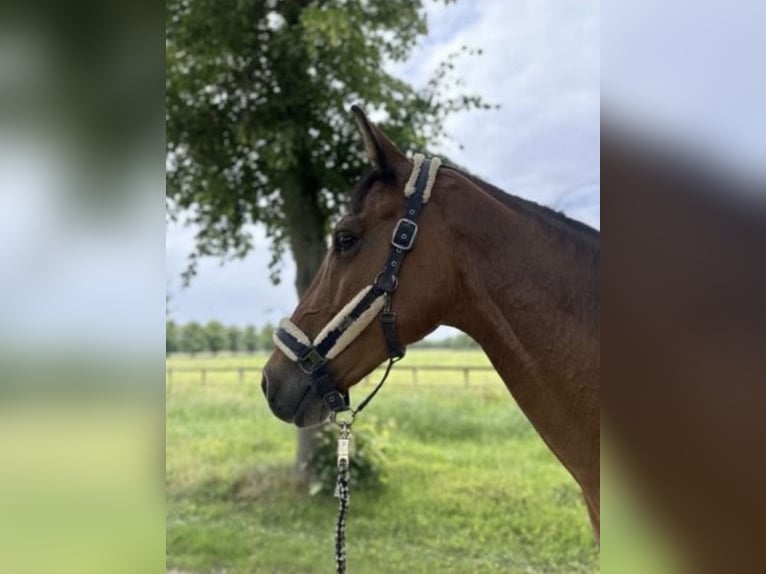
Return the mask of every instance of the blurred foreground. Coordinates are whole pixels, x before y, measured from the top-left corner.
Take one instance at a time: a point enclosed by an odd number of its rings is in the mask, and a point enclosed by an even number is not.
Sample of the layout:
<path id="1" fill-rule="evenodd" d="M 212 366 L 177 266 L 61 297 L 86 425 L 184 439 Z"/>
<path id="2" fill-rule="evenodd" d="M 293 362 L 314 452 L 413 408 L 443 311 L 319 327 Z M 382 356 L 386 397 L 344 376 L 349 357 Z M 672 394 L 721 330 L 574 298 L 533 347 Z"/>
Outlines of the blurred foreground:
<path id="1" fill-rule="evenodd" d="M 104 377 L 110 371 L 103 369 L 97 374 L 82 368 L 72 374 L 60 366 L 55 381 L 29 376 L 10 387 L 7 369 L 2 371 L 4 387 L 0 391 L 0 572 L 27 574 L 55 572 L 64 574 L 162 572 L 164 540 L 162 474 L 163 443 L 162 438 L 163 418 L 157 400 L 144 390 L 129 389 L 93 391 L 104 381 L 88 381 L 89 376 Z M 133 372 L 136 387 L 147 374 Z M 70 376 L 78 378 L 73 388 L 65 385 Z"/>
<path id="2" fill-rule="evenodd" d="M 162 479 L 163 437 L 163 390 L 164 256 L 163 14 L 144 2 L 5 2 L 0 10 L 0 572 L 18 574 L 56 573 L 71 574 L 163 572 L 164 522 Z"/>

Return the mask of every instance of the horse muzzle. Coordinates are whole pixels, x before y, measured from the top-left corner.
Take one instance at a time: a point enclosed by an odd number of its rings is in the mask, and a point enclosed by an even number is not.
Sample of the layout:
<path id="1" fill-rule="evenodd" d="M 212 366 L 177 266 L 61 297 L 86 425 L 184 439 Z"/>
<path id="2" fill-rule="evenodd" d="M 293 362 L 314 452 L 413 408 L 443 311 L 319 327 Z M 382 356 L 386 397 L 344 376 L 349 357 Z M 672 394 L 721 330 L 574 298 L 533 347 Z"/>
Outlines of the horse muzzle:
<path id="1" fill-rule="evenodd" d="M 274 415 L 284 422 L 292 423 L 299 427 L 304 427 L 316 425 L 325 421 L 329 415 L 329 411 L 322 400 L 316 393 L 309 378 L 297 368 L 287 369 L 290 373 L 282 373 L 280 368 L 279 375 L 267 367 L 263 372 L 261 387 L 270 409 Z"/>

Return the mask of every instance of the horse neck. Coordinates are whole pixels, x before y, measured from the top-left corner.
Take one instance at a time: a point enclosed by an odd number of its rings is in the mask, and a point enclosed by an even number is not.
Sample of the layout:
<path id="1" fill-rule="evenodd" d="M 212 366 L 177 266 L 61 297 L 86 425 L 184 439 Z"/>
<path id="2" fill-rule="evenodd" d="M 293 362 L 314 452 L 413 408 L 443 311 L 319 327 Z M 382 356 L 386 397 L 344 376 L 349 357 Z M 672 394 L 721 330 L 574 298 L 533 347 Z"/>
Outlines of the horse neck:
<path id="1" fill-rule="evenodd" d="M 482 346 L 519 405 L 552 449 L 580 481 L 585 470 L 593 465 L 593 440 L 598 454 L 598 372 L 599 364 L 598 315 L 598 248 L 593 238 L 583 238 L 575 228 L 567 235 L 566 222 L 549 220 L 555 215 L 536 213 L 526 202 L 514 207 L 514 200 L 502 201 L 456 173 L 442 204 L 456 247 L 459 302 L 445 322 L 467 332 Z M 578 442 L 580 453 L 573 447 Z"/>

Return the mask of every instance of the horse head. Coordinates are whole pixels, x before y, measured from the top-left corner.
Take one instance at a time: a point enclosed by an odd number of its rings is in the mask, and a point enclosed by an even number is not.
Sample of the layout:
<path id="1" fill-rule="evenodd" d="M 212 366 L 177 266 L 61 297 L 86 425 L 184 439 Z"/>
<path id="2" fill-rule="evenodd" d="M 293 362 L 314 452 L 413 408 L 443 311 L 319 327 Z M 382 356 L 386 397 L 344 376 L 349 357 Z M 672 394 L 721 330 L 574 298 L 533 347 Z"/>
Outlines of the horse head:
<path id="1" fill-rule="evenodd" d="M 339 396 L 347 396 L 349 390 L 395 351 L 396 344 L 405 345 L 421 339 L 438 326 L 457 293 L 447 225 L 439 215 L 439 201 L 428 201 L 440 185 L 437 178 L 438 160 L 408 159 L 381 130 L 368 120 L 363 111 L 355 105 L 352 109 L 372 168 L 350 192 L 347 212 L 334 226 L 331 245 L 314 279 L 289 320 L 283 320 L 275 337 L 276 349 L 264 367 L 262 387 L 271 409 L 280 419 L 303 427 L 323 422 L 334 407 L 316 383 L 316 369 L 320 369 Z M 410 199 L 413 193 L 424 193 L 416 216 Z M 388 328 L 376 319 L 385 315 L 389 322 Z"/>

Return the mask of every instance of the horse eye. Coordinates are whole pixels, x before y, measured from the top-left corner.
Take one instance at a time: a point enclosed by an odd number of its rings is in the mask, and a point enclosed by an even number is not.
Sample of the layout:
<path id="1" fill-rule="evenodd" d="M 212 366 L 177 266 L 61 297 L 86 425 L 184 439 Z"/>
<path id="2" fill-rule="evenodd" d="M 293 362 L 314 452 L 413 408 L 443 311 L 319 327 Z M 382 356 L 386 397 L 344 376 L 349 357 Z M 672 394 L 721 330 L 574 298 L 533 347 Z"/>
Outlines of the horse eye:
<path id="1" fill-rule="evenodd" d="M 356 243 L 357 239 L 354 235 L 348 232 L 344 231 L 340 231 L 336 233 L 335 240 L 335 246 L 337 251 L 342 252 L 350 250 Z"/>

